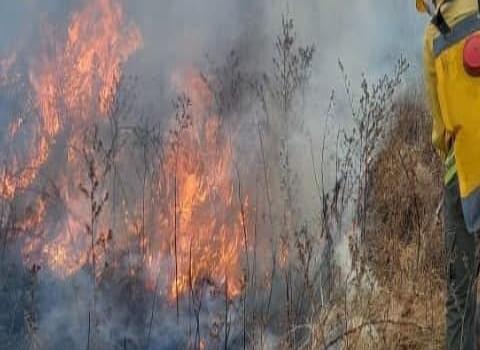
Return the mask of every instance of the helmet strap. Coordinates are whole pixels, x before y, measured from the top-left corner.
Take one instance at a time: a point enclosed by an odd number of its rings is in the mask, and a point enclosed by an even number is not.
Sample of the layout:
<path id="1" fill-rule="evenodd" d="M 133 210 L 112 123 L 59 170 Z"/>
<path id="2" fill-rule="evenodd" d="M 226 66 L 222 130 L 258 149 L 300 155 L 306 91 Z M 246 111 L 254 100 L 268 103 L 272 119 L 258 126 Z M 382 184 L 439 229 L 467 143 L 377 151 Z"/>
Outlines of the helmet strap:
<path id="1" fill-rule="evenodd" d="M 440 10 L 438 10 L 436 14 L 432 17 L 431 23 L 435 25 L 442 35 L 446 35 L 450 33 L 451 29 L 449 26 Z"/>
<path id="2" fill-rule="evenodd" d="M 443 5 L 453 0 L 445 0 L 437 6 L 435 13 L 432 17 L 431 22 L 434 26 L 435 25 L 442 35 L 446 35 L 450 33 L 451 29 L 445 19 L 442 13 L 442 9 Z M 480 0 L 478 0 L 479 6 L 479 12 L 480 10 Z"/>

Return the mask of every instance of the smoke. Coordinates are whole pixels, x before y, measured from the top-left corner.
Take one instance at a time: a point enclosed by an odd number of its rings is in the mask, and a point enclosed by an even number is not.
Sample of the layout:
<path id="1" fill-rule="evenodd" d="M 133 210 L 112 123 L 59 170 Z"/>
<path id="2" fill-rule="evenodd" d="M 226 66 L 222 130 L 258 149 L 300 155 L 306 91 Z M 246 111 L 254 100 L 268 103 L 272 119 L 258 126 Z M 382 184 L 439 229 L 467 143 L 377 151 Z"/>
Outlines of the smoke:
<path id="1" fill-rule="evenodd" d="M 413 5 L 401 0 L 395 0 L 387 2 L 379 0 L 358 0 L 348 4 L 344 4 L 333 0 L 301 0 L 290 3 L 282 1 L 265 1 L 211 0 L 202 3 L 186 0 L 175 1 L 171 0 L 142 0 L 133 2 L 125 1 L 128 14 L 142 29 L 147 49 L 157 53 L 156 57 L 165 60 L 189 57 L 187 53 L 196 58 L 208 52 L 227 49 L 242 36 L 247 36 L 254 42 L 262 42 L 266 44 L 271 34 L 278 32 L 280 14 L 289 12 L 295 17 L 298 30 L 306 40 L 313 41 L 320 47 L 321 57 L 345 57 L 346 63 L 355 62 L 365 70 L 374 67 L 381 69 L 400 53 L 418 59 L 424 20 L 416 13 Z M 66 21 L 71 9 L 83 2 L 79 0 L 60 1 L 56 0 L 38 1 L 4 2 L 0 16 L 0 48 L 4 50 L 39 36 L 38 27 L 42 20 L 55 21 Z"/>
<path id="2" fill-rule="evenodd" d="M 405 55 L 412 64 L 416 76 L 419 71 L 424 20 L 415 11 L 414 5 L 402 0 L 383 1 L 379 0 L 357 0 L 347 4 L 333 0 L 300 0 L 292 2 L 268 0 L 258 1 L 248 0 L 213 0 L 198 2 L 187 0 L 142 0 L 124 2 L 128 17 L 140 27 L 145 40 L 144 51 L 135 57 L 135 71 L 144 75 L 172 72 L 172 67 L 195 64 L 204 61 L 207 54 L 214 59 L 224 56 L 229 50 L 241 48 L 248 55 L 252 65 L 256 65 L 261 69 L 269 66 L 274 36 L 279 32 L 281 15 L 288 12 L 295 20 L 297 31 L 305 43 L 315 43 L 317 52 L 312 92 L 317 95 L 328 95 L 329 90 L 339 87 L 342 82 L 337 63 L 340 58 L 353 78 L 357 82 L 362 72 L 374 76 L 387 71 L 401 54 Z M 79 6 L 86 1 L 78 0 L 61 1 L 60 0 L 36 1 L 2 2 L 0 16 L 0 53 L 6 54 L 13 49 L 28 48 L 41 39 L 40 27 L 47 21 L 58 25 L 67 22 L 73 8 Z M 321 107 L 326 108 L 327 98 L 316 98 L 323 103 Z"/>
<path id="3" fill-rule="evenodd" d="M 302 112 L 303 121 L 311 136 L 314 150 L 321 149 L 325 115 L 333 89 L 339 97 L 337 127 L 349 124 L 348 114 L 345 110 L 342 76 L 338 67 L 338 60 L 343 62 L 354 86 L 358 84 L 363 73 L 375 77 L 388 71 L 403 53 L 413 65 L 413 77 L 419 72 L 423 20 L 416 15 L 413 3 L 406 5 L 404 0 L 362 0 L 343 2 L 336 0 L 296 0 L 289 3 L 275 0 L 141 0 L 133 1 L 123 0 L 126 23 L 137 25 L 142 35 L 142 46 L 125 60 L 124 76 L 138 79 L 132 104 L 135 115 L 126 118 L 126 128 L 160 119 L 162 128 L 169 128 L 172 114 L 171 101 L 179 92 L 174 82 L 178 73 L 187 72 L 193 67 L 202 71 L 225 65 L 225 59 L 233 50 L 241 63 L 240 73 L 259 81 L 265 72 L 271 74 L 275 38 L 281 31 L 282 14 L 287 14 L 294 19 L 297 38 L 302 45 L 315 44 L 316 53 L 312 66 L 312 75 Z M 231 347 L 241 346 L 241 300 L 230 301 L 219 298 L 212 276 L 202 276 L 201 306 L 182 303 L 178 312 L 186 317 L 178 321 L 174 304 L 168 294 L 169 271 L 175 269 L 171 260 L 163 257 L 155 261 L 152 275 L 141 274 L 126 280 L 139 257 L 129 252 L 117 262 L 121 269 L 110 269 L 107 258 L 102 259 L 109 282 L 100 286 L 96 302 L 98 315 L 98 348 L 133 349 L 139 348 L 162 349 L 189 348 L 198 331 L 203 335 L 213 329 L 218 333 L 208 335 L 221 344 L 225 304 L 232 310 L 227 323 L 231 322 Z M 38 273 L 25 266 L 26 282 L 16 276 L 7 281 L 20 289 L 26 284 L 36 286 L 27 288 L 13 307 L 4 306 L 17 317 L 10 324 L 35 324 L 40 349 L 84 348 L 89 334 L 91 299 L 91 272 L 86 256 L 75 255 L 75 264 L 82 267 L 64 279 L 59 279 L 54 272 L 44 268 Z M 23 85 L 4 79 L 0 64 L 0 88 L 8 84 L 28 89 L 29 70 L 40 62 L 45 26 L 61 33 L 65 31 L 73 12 L 84 7 L 90 0 L 32 0 L 28 1 L 3 1 L 0 5 L 0 60 L 15 51 L 18 60 L 16 69 L 23 72 Z M 228 117 L 235 121 L 234 143 L 243 153 L 231 163 L 240 162 L 241 166 L 230 174 L 235 179 L 259 164 L 256 122 L 263 106 L 256 100 L 240 97 L 241 102 L 230 108 Z M 76 124 L 72 122 L 72 127 L 59 136 L 42 174 L 52 182 L 38 180 L 29 193 L 15 203 L 27 213 L 36 207 L 37 189 L 43 185 L 58 189 L 65 181 L 67 190 L 78 191 L 78 183 L 69 183 L 68 179 L 75 176 L 75 170 L 66 170 L 65 138 L 74 137 Z M 90 208 L 86 201 L 79 207 L 61 207 L 75 196 L 67 191 L 54 198 L 43 199 L 53 208 L 46 216 L 44 230 L 51 241 L 55 241 L 57 232 L 83 231 L 82 218 L 88 216 Z M 315 217 L 318 204 L 312 180 L 312 171 L 308 152 L 302 152 L 294 162 L 300 176 L 301 219 Z M 119 181 L 131 182 L 125 189 L 125 199 L 134 203 L 124 204 L 125 216 L 134 215 L 127 211 L 138 209 L 138 164 L 141 154 L 134 153 L 136 157 L 131 163 L 122 164 L 126 170 Z M 22 101 L 0 91 L 0 143 L 8 142 L 8 128 L 15 116 L 15 110 Z M 230 195 L 249 197 L 243 201 L 246 208 L 254 206 L 259 180 L 255 177 L 244 184 L 243 193 Z M 275 325 L 266 331 L 264 346 L 272 349 L 279 346 L 281 335 L 275 333 Z M 274 135 L 266 146 L 268 158 L 275 159 L 280 136 Z M 266 275 L 270 267 L 269 253 L 261 254 L 258 270 Z M 305 149 L 308 145 L 300 134 L 293 136 L 291 143 L 298 149 Z M 4 320 L 0 319 L 0 341 L 5 338 L 12 342 L 14 330 L 3 331 Z M 259 237 L 259 249 L 265 253 L 269 247 L 270 236 Z M 273 174 L 272 193 L 279 195 L 280 174 Z M 270 232 L 281 229 L 281 223 L 267 225 L 265 217 L 262 230 Z M 250 304 L 261 309 L 266 302 L 255 298 Z M 70 257 L 56 254 L 54 265 Z M 270 294 L 271 299 L 281 298 L 282 292 L 277 290 Z M 7 257 L 12 260 L 22 249 L 18 247 Z M 115 221 L 115 214 L 108 213 L 104 221 Z M 154 230 L 162 223 L 154 221 L 147 224 Z M 279 312 L 281 306 L 274 303 L 272 313 Z M 73 251 L 87 249 L 78 243 Z M 19 139 L 25 143 L 31 135 L 27 134 Z M 144 293 L 137 292 L 144 289 L 145 281 L 150 285 Z M 232 223 L 239 219 L 226 213 Z M 23 317 L 20 305 L 29 311 Z M 153 247 L 160 251 L 163 247 L 158 243 Z M 121 275 L 118 270 L 128 271 L 127 276 Z M 197 314 L 215 316 L 201 318 Z M 189 332 L 189 339 L 185 339 L 185 330 Z M 190 311 L 197 307 L 198 314 Z M 200 330 L 194 329 L 196 321 Z M 341 260 L 349 260 L 347 254 Z M 32 224 L 26 219 L 25 226 Z"/>

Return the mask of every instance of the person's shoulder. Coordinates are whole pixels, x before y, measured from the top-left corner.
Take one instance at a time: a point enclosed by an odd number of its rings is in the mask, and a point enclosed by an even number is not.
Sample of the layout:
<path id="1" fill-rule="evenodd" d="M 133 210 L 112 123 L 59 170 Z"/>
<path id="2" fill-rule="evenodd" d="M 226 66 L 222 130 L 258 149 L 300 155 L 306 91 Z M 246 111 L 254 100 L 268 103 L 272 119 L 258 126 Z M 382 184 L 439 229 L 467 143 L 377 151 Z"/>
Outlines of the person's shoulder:
<path id="1" fill-rule="evenodd" d="M 454 1 L 450 1 L 445 4 L 442 8 L 442 14 L 444 15 L 445 19 L 450 26 L 452 26 L 466 17 L 478 11 L 479 11 L 479 5 L 478 0 L 458 0 Z"/>
<path id="2" fill-rule="evenodd" d="M 453 27 L 462 20 L 480 10 L 478 0 L 458 0 L 446 2 L 444 6 L 442 6 L 442 14 L 450 27 Z M 424 41 L 425 49 L 433 50 L 433 44 L 436 38 L 441 35 L 441 34 L 437 27 L 433 24 L 429 22 L 426 27 L 424 34 Z"/>

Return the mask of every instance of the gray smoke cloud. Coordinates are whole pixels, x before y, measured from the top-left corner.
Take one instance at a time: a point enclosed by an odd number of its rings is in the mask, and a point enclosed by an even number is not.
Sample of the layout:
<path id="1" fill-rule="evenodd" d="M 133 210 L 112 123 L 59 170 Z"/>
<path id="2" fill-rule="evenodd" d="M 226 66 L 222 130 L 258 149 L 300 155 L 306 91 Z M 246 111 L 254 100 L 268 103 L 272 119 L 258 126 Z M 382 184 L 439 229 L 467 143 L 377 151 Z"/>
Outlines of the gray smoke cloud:
<path id="1" fill-rule="evenodd" d="M 137 76 L 142 80 L 140 103 L 146 100 L 162 105 L 160 114 L 170 115 L 170 101 L 175 94 L 171 86 L 172 72 L 193 66 L 208 67 L 208 61 L 222 64 L 229 52 L 234 49 L 240 56 L 243 66 L 258 74 L 271 71 L 275 37 L 281 30 L 281 16 L 287 13 L 294 19 L 297 36 L 302 44 L 315 44 L 316 50 L 310 87 L 306 98 L 303 119 L 312 136 L 315 150 L 321 148 L 325 113 L 329 103 L 330 92 L 334 89 L 339 97 L 339 115 L 335 123 L 349 126 L 348 112 L 343 113 L 343 83 L 337 60 L 342 60 L 355 88 L 363 73 L 373 78 L 390 70 L 400 55 L 405 55 L 412 65 L 408 83 L 417 86 L 421 70 L 421 54 L 424 19 L 415 12 L 413 1 L 397 0 L 357 0 L 351 1 L 329 0 L 295 0 L 290 2 L 273 0 L 123 0 L 126 19 L 139 27 L 143 37 L 143 47 L 127 63 L 126 74 Z M 40 339 L 54 349 L 84 349 L 91 288 L 88 269 L 84 268 L 76 276 L 74 282 L 60 281 L 45 273 L 40 280 L 38 300 Z M 64 29 L 74 9 L 79 8 L 89 0 L 6 0 L 0 2 L 0 57 L 8 56 L 11 51 L 17 51 L 24 65 L 28 66 L 35 58 L 36 50 L 42 38 L 42 27 L 45 23 Z M 131 349 L 143 348 L 145 335 L 137 335 L 149 327 L 150 317 L 140 320 L 132 316 L 132 310 L 149 315 L 153 293 L 133 297 L 135 306 L 123 301 L 124 295 L 113 286 L 102 286 L 104 292 L 98 296 L 98 311 L 103 317 L 99 331 L 103 343 L 97 344 L 98 348 Z M 181 338 L 172 304 L 159 295 L 152 336 L 149 349 L 174 349 L 188 346 Z M 300 196 L 304 199 L 304 216 L 313 216 L 316 208 L 308 151 L 296 160 L 301 180 Z M 10 120 L 8 100 L 0 93 L 0 129 L 5 128 Z M 220 314 L 224 305 L 213 298 L 206 297 L 204 309 L 211 313 Z M 277 348 L 279 335 L 268 329 L 266 348 Z M 202 333 L 211 327 L 212 319 L 201 318 Z M 26 282 L 16 276 L 12 283 L 22 286 Z M 239 317 L 240 304 L 231 306 L 237 311 L 231 318 Z M 249 106 L 248 113 L 260 108 L 255 101 L 255 106 Z M 294 139 L 298 147 L 305 147 L 305 142 Z M 187 329 L 193 322 L 189 319 L 182 326 Z M 0 335 L 4 323 L 0 318 Z M 165 262 L 165 270 L 172 267 Z M 23 323 L 15 319 L 12 324 Z M 28 301 L 29 295 L 21 296 Z M 234 328 L 232 334 L 239 336 Z"/>
<path id="2" fill-rule="evenodd" d="M 423 27 L 425 20 L 416 13 L 413 3 L 403 0 L 355 0 L 347 3 L 333 0 L 299 0 L 290 2 L 273 0 L 213 0 L 203 1 L 179 0 L 140 0 L 136 1 L 124 1 L 127 17 L 140 26 L 144 39 L 144 54 L 140 60 L 139 70 L 168 71 L 173 65 L 188 64 L 202 59 L 207 54 L 213 57 L 218 56 L 239 45 L 248 43 L 250 53 L 257 64 L 268 65 L 273 47 L 272 37 L 279 31 L 281 15 L 288 12 L 295 18 L 297 30 L 304 42 L 315 44 L 318 49 L 315 67 L 314 86 L 325 91 L 338 84 L 339 77 L 336 60 L 341 59 L 355 79 L 362 72 L 377 74 L 388 69 L 400 54 L 404 54 L 417 69 L 420 64 Z M 47 21 L 66 23 L 71 9 L 81 5 L 83 1 L 32 0 L 28 1 L 5 1 L 0 4 L 0 52 L 4 54 L 19 46 L 29 47 L 39 39 L 41 23 Z"/>

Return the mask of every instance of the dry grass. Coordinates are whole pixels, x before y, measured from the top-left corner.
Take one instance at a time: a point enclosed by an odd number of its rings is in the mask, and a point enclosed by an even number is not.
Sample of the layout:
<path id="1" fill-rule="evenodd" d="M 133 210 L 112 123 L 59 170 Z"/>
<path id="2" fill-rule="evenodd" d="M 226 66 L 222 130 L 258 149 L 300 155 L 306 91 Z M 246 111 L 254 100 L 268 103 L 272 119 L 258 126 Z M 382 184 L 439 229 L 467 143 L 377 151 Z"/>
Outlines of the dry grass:
<path id="1" fill-rule="evenodd" d="M 369 181 L 368 211 L 365 237 L 362 241 L 352 237 L 350 243 L 353 261 L 352 271 L 348 277 L 337 281 L 337 294 L 330 307 L 321 312 L 316 328 L 317 348 L 348 349 L 444 349 L 444 302 L 443 247 L 442 230 L 439 218 L 442 182 L 441 170 L 430 141 L 430 118 L 422 107 L 402 100 L 397 109 L 395 122 L 387 136 L 385 144 L 377 155 Z"/>

